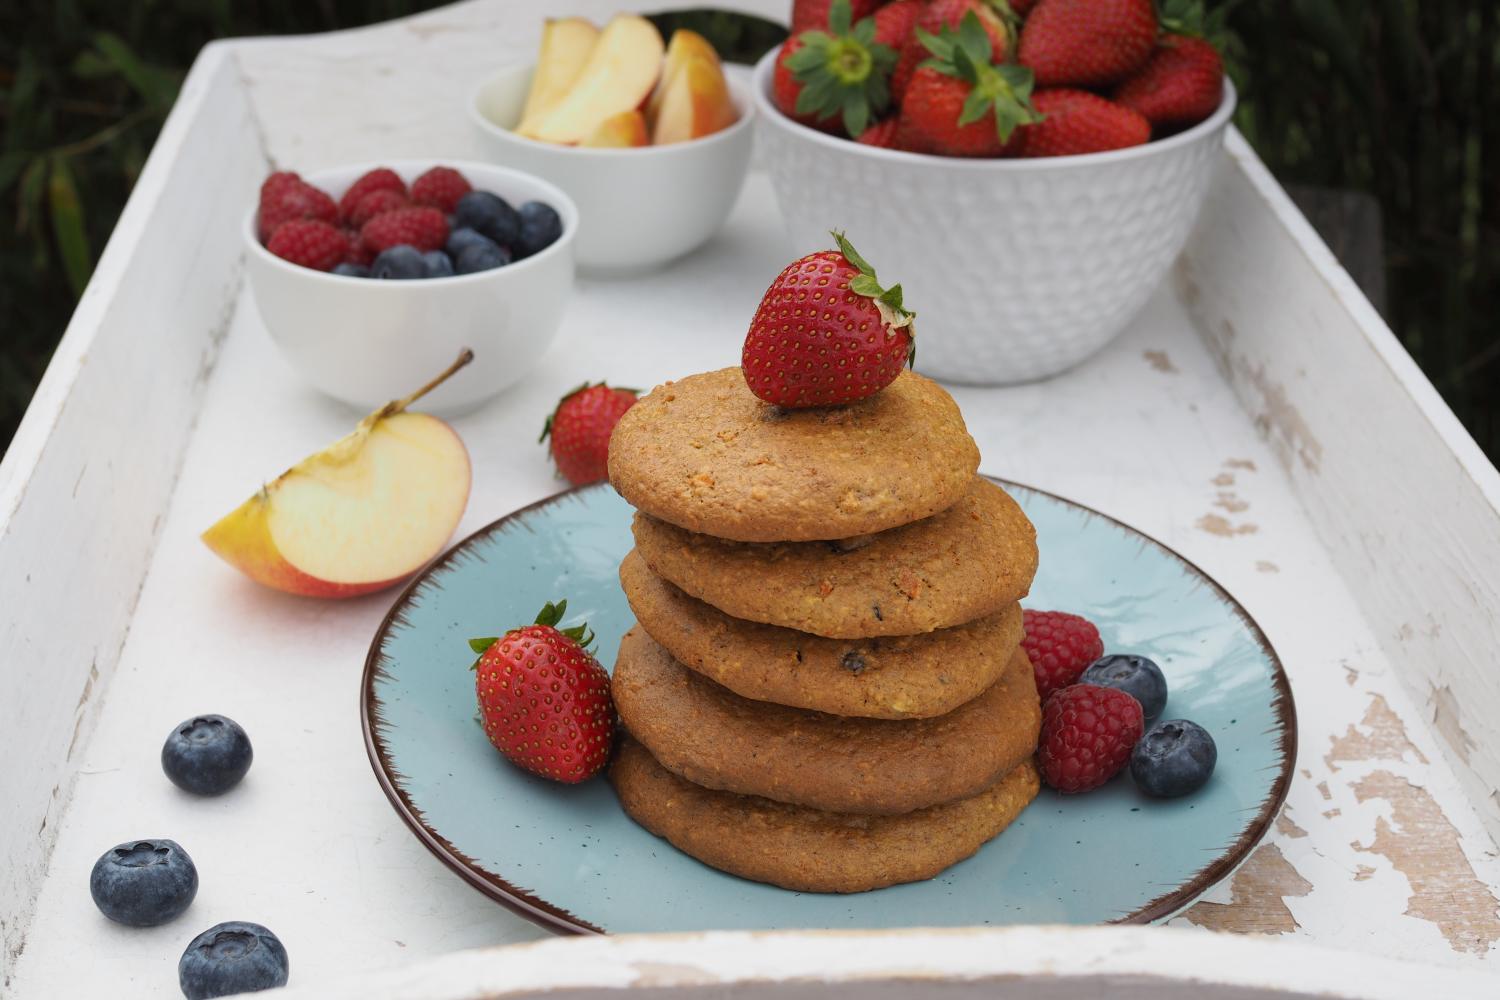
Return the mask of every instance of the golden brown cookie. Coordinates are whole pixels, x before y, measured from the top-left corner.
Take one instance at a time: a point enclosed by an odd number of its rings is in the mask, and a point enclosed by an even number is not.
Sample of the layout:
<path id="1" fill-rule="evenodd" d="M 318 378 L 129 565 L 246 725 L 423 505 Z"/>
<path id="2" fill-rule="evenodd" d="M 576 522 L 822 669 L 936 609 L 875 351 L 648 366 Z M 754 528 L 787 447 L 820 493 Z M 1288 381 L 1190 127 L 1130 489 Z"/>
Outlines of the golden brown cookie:
<path id="1" fill-rule="evenodd" d="M 623 589 L 642 627 L 679 662 L 747 698 L 839 715 L 883 719 L 922 718 L 943 715 L 977 696 L 998 679 L 1023 636 L 1022 614 L 1018 603 L 968 624 L 919 635 L 853 640 L 829 639 L 794 630 L 733 618 L 686 594 L 651 571 L 637 551 L 630 552 L 619 569 Z"/>
<path id="2" fill-rule="evenodd" d="M 1027 594 L 1037 566 L 1036 531 L 1014 500 L 992 481 L 975 476 L 965 496 L 937 516 L 871 536 L 839 542 L 743 543 L 690 532 L 639 512 L 632 525 L 637 549 L 653 571 L 686 592 L 731 616 L 839 639 L 918 634 L 967 623 L 1015 603 Z"/>
<path id="3" fill-rule="evenodd" d="M 949 507 L 963 495 L 978 466 L 979 453 L 952 398 L 936 383 L 907 371 L 876 395 L 843 407 L 789 410 L 766 403 L 752 395 L 738 367 L 691 376 L 659 386 L 629 409 L 611 434 L 608 479 L 626 500 L 639 509 L 686 530 L 742 541 L 823 540 L 871 533 L 922 519 Z"/>
<path id="4" fill-rule="evenodd" d="M 847 718 L 746 699 L 679 664 L 638 625 L 623 637 L 611 681 L 611 692 L 623 725 L 663 766 L 697 785 L 835 812 L 874 815 L 900 814 L 975 795 L 1036 752 L 1041 713 L 1030 662 L 1018 647 L 1004 654 L 1010 662 L 1000 680 L 973 700 L 945 716 L 929 719 L 897 720 Z"/>
<path id="5" fill-rule="evenodd" d="M 852 893 L 931 878 L 972 854 L 1007 827 L 1036 796 L 1040 784 L 1033 762 L 1029 759 L 977 796 L 899 816 L 851 816 L 780 804 L 766 799 L 706 789 L 681 779 L 660 765 L 639 743 L 626 738 L 609 774 L 625 812 L 644 827 L 704 863 L 735 875 L 797 891 Z"/>

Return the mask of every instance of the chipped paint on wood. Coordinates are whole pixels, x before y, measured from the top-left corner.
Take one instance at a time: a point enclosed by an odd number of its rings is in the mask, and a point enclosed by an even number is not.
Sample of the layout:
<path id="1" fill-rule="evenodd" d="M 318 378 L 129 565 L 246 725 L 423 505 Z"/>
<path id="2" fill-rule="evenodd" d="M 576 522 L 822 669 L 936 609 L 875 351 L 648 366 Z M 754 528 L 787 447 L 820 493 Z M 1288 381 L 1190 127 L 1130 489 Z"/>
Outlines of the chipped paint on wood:
<path id="1" fill-rule="evenodd" d="M 1232 473 L 1224 472 L 1216 475 L 1210 482 L 1214 485 L 1221 487 L 1226 487 L 1234 485 L 1236 481 Z"/>
<path id="2" fill-rule="evenodd" d="M 1202 516 L 1196 523 L 1198 528 L 1208 533 L 1223 537 L 1230 537 L 1255 533 L 1259 530 L 1258 525 L 1252 523 L 1232 524 L 1222 516 L 1210 513 Z"/>
<path id="3" fill-rule="evenodd" d="M 1148 350 L 1143 351 L 1144 358 L 1153 369 L 1161 373 L 1178 374 L 1179 370 L 1173 363 L 1165 350 Z"/>
<path id="4" fill-rule="evenodd" d="M 1429 791 L 1388 770 L 1376 770 L 1353 785 L 1357 801 L 1384 799 L 1390 806 L 1389 820 L 1384 814 L 1376 818 L 1374 838 L 1366 845 L 1354 844 L 1355 850 L 1382 855 L 1408 880 L 1411 889 L 1406 914 L 1435 923 L 1454 950 L 1484 956 L 1500 938 L 1500 901 L 1488 886 L 1477 877 L 1459 842 L 1459 835 Z"/>
<path id="5" fill-rule="evenodd" d="M 1285 900 L 1308 895 L 1314 887 L 1288 863 L 1277 844 L 1265 844 L 1252 853 L 1233 878 L 1231 902 L 1225 903 L 1202 901 L 1185 911 L 1183 916 L 1194 925 L 1214 930 L 1264 934 L 1285 934 L 1295 932 L 1300 926 Z"/>
<path id="6" fill-rule="evenodd" d="M 1433 724 L 1462 762 L 1468 765 L 1473 747 L 1473 741 L 1461 723 L 1459 703 L 1451 687 L 1445 685 L 1432 689 L 1431 701 L 1433 712 Z"/>
<path id="7" fill-rule="evenodd" d="M 1300 827 L 1290 816 L 1290 806 L 1283 808 L 1276 821 L 1276 831 L 1286 837 L 1293 839 L 1304 838 L 1308 836 L 1307 831 Z"/>
<path id="8" fill-rule="evenodd" d="M 1361 864 L 1356 867 L 1354 877 L 1354 881 L 1358 882 L 1367 881 L 1376 873 L 1376 869 L 1368 865 Z"/>
<path id="9" fill-rule="evenodd" d="M 1229 459 L 1224 463 L 1226 467 L 1233 469 L 1243 470 L 1251 472 L 1257 471 L 1256 463 L 1250 459 Z"/>
<path id="10" fill-rule="evenodd" d="M 1280 568 L 1276 563 L 1266 560 L 1258 560 L 1255 565 L 1257 571 L 1263 573 L 1280 573 Z"/>
<path id="11" fill-rule="evenodd" d="M 1412 758 L 1425 765 L 1428 759 L 1412 744 L 1400 719 L 1392 710 L 1384 697 L 1378 693 L 1373 695 L 1359 727 L 1351 725 L 1343 736 L 1332 738 L 1330 751 L 1324 756 L 1324 761 L 1331 772 L 1337 772 L 1340 764 L 1377 760 L 1384 761 L 1397 761 Z"/>

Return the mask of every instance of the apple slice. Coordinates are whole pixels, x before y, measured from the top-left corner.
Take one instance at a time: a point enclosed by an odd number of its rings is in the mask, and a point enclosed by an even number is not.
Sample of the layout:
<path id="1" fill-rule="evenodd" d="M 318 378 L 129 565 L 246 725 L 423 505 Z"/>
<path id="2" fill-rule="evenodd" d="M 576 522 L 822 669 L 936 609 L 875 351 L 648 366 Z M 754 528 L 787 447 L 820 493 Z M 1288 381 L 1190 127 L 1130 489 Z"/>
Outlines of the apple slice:
<path id="1" fill-rule="evenodd" d="M 299 462 L 201 535 L 211 550 L 257 582 L 293 594 L 330 598 L 353 597 L 387 588 L 408 577 L 442 550 L 463 515 L 470 489 L 471 471 L 466 447 L 450 425 L 431 415 L 405 412 L 407 407 L 473 359 L 467 349 L 447 371 L 412 395 L 390 403 L 363 419 L 353 433 Z"/>
<path id="2" fill-rule="evenodd" d="M 604 121 L 623 111 L 639 108 L 651 91 L 661 72 L 664 48 L 660 34 L 649 21 L 636 15 L 618 15 L 606 25 L 579 76 L 563 99 L 537 123 L 530 135 L 540 140 L 565 144 L 577 144 L 593 134 Z"/>
<path id="3" fill-rule="evenodd" d="M 638 147 L 648 145 L 650 141 L 645 118 L 639 110 L 631 109 L 608 118 L 588 137 L 580 145 L 586 147 Z"/>
<path id="4" fill-rule="evenodd" d="M 661 78 L 647 103 L 646 118 L 648 125 L 654 127 L 666 89 L 691 57 L 700 57 L 719 65 L 719 56 L 710 42 L 700 34 L 688 29 L 677 29 L 673 33 L 667 46 Z"/>
<path id="5" fill-rule="evenodd" d="M 514 131 L 524 135 L 531 135 L 537 122 L 554 108 L 566 95 L 580 75 L 600 35 L 600 30 L 591 22 L 579 16 L 559 19 L 548 19 L 543 28 L 538 58 L 520 122 Z"/>
<path id="6" fill-rule="evenodd" d="M 723 129 L 737 120 L 737 112 L 730 98 L 728 87 L 719 64 L 696 55 L 688 58 L 664 93 L 652 134 L 652 144 L 663 145 L 699 138 Z"/>

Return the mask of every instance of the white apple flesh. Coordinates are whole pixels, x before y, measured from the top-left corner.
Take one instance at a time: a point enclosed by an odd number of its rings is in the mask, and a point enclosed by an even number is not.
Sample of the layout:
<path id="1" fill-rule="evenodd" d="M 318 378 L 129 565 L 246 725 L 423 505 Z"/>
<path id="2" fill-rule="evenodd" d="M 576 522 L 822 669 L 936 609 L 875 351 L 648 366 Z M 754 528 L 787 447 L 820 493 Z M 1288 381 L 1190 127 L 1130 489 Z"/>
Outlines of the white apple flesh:
<path id="1" fill-rule="evenodd" d="M 470 491 L 471 471 L 467 450 L 453 428 L 435 416 L 406 412 L 406 407 L 472 358 L 468 351 L 446 373 L 406 399 L 395 401 L 364 418 L 353 433 L 298 463 L 203 533 L 203 541 L 221 558 L 262 584 L 288 593 L 329 598 L 353 597 L 391 587 L 414 573 L 443 549 L 462 517 Z"/>

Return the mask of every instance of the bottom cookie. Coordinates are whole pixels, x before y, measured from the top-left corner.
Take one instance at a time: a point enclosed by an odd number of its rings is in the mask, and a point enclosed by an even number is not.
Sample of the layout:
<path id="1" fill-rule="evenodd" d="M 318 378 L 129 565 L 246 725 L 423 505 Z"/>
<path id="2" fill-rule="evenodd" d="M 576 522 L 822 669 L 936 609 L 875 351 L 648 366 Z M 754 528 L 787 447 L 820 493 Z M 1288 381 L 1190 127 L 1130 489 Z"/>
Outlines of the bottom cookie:
<path id="1" fill-rule="evenodd" d="M 873 817 L 825 812 L 697 786 L 668 772 L 638 742 L 626 737 L 609 776 L 626 813 L 644 827 L 705 864 L 742 877 L 796 891 L 850 893 L 927 879 L 975 853 L 979 847 L 1005 829 L 1036 796 L 1040 782 L 1033 763 L 1028 759 L 988 789 L 972 797 L 902 815 Z"/>

